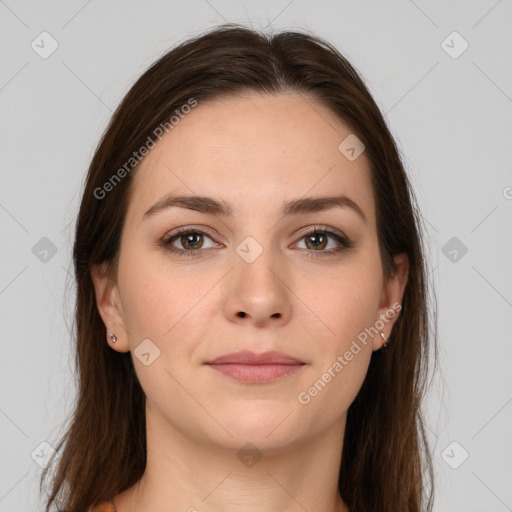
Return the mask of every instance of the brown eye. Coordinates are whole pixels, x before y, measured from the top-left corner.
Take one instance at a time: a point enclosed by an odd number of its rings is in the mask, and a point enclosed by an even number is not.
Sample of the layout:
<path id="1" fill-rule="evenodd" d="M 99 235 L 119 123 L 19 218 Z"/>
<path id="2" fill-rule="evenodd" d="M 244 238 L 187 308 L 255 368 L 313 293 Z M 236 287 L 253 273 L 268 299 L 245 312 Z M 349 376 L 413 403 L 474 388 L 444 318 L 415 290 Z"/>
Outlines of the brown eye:
<path id="1" fill-rule="evenodd" d="M 187 234 L 179 236 L 179 239 L 183 247 L 187 250 L 200 249 L 204 242 L 203 235 L 197 232 L 192 232 Z"/>
<path id="2" fill-rule="evenodd" d="M 308 246 L 308 249 L 316 250 L 320 249 L 320 250 L 325 248 L 327 244 L 328 238 L 325 234 L 313 233 L 305 237 L 306 241 L 306 246 Z"/>
<path id="3" fill-rule="evenodd" d="M 339 252 L 352 247 L 352 242 L 345 236 L 331 230 L 315 228 L 315 229 L 305 234 L 301 238 L 301 243 L 304 239 L 305 249 L 310 256 L 332 256 Z M 332 240 L 335 243 L 331 243 Z"/>
<path id="4" fill-rule="evenodd" d="M 200 256 L 207 252 L 208 249 L 219 246 L 220 245 L 213 241 L 212 237 L 198 229 L 190 229 L 181 228 L 162 240 L 162 242 L 166 250 L 179 255 L 190 256 Z"/>

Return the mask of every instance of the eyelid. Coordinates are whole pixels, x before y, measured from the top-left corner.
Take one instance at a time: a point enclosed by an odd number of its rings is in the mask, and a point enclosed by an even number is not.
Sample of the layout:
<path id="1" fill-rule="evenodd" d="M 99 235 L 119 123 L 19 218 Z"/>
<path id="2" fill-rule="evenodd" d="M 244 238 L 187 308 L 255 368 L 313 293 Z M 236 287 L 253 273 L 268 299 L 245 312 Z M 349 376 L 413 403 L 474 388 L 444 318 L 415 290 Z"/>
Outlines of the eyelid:
<path id="1" fill-rule="evenodd" d="M 322 225 L 318 224 L 318 225 L 309 226 L 300 230 L 296 236 L 299 238 L 312 234 L 316 232 L 326 232 L 330 234 L 336 235 L 347 242 L 351 242 L 350 241 L 349 237 L 339 230 L 330 226 L 326 225 Z"/>
<path id="2" fill-rule="evenodd" d="M 218 238 L 222 238 L 222 237 L 209 228 L 205 226 L 199 225 L 191 225 L 187 226 L 180 226 L 180 227 L 170 231 L 163 237 L 163 241 L 168 241 L 171 239 L 190 232 L 197 232 L 209 236 L 214 242 Z"/>

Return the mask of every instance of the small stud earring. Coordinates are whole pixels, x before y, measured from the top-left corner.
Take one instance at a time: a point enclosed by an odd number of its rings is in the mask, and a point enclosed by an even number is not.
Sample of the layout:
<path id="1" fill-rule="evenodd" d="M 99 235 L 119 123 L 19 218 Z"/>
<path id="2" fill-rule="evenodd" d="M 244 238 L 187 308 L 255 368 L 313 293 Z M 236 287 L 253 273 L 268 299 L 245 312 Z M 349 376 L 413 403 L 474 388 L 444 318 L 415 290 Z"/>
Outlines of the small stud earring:
<path id="1" fill-rule="evenodd" d="M 111 343 L 116 343 L 117 339 L 116 335 L 113 333 L 109 333 L 108 335 L 110 339 L 113 342 Z"/>
<path id="2" fill-rule="evenodd" d="M 384 340 L 383 348 L 384 348 L 388 345 L 389 341 L 390 340 L 386 338 L 382 332 L 380 332 L 380 334 L 381 338 Z"/>

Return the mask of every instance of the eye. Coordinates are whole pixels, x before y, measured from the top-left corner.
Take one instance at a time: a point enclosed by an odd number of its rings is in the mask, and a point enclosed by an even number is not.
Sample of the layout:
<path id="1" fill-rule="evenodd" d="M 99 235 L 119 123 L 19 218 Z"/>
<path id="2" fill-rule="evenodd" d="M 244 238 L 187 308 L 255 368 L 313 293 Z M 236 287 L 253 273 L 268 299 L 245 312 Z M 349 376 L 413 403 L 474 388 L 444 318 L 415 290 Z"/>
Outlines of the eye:
<path id="1" fill-rule="evenodd" d="M 308 256 L 312 257 L 333 255 L 348 248 L 352 247 L 352 243 L 346 236 L 327 228 L 319 228 L 315 227 L 315 228 L 302 235 L 301 240 L 305 240 L 305 249 L 309 252 Z M 315 252 L 319 254 L 310 254 Z"/>
<path id="2" fill-rule="evenodd" d="M 218 246 L 208 234 L 200 230 L 191 228 L 179 228 L 176 232 L 165 237 L 162 242 L 167 250 L 171 252 L 194 257 L 199 256 L 202 251 L 200 249 L 207 249 Z M 205 238 L 210 240 L 211 244 L 205 246 Z"/>
<path id="3" fill-rule="evenodd" d="M 192 227 L 186 228 L 182 227 L 167 236 L 161 241 L 167 251 L 183 256 L 194 257 L 200 257 L 210 249 L 216 247 L 222 247 L 222 245 L 215 242 L 209 234 L 201 230 Z M 298 247 L 306 251 L 306 255 L 311 257 L 332 256 L 346 249 L 352 247 L 352 243 L 346 236 L 341 233 L 328 228 L 315 227 L 315 228 L 304 233 L 295 245 L 299 245 L 304 239 L 305 247 Z M 205 239 L 210 241 L 210 245 L 205 245 Z"/>

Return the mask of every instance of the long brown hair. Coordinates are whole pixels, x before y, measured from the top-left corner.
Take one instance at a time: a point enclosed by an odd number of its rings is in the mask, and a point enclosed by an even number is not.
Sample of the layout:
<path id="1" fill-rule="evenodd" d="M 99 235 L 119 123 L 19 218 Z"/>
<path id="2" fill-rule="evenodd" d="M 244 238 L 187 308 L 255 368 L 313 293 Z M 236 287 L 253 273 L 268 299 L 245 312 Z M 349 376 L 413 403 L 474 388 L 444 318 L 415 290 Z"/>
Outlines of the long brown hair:
<path id="1" fill-rule="evenodd" d="M 403 296 L 402 310 L 385 351 L 373 352 L 366 380 L 348 412 L 338 487 L 343 499 L 353 512 L 414 512 L 432 509 L 433 469 L 420 407 L 427 382 L 431 347 L 436 363 L 437 351 L 434 330 L 429 325 L 430 312 L 426 266 L 422 241 L 422 221 L 396 145 L 379 109 L 358 73 L 332 45 L 314 36 L 290 30 L 271 36 L 229 23 L 181 43 L 157 60 L 133 85 L 114 114 L 96 150 L 89 169 L 77 221 L 73 255 L 76 284 L 75 334 L 78 393 L 70 425 L 56 449 L 63 452 L 54 473 L 46 505 L 57 504 L 70 512 L 79 512 L 132 486 L 142 477 L 146 462 L 145 396 L 136 376 L 130 353 L 117 353 L 105 342 L 105 326 L 99 314 L 90 273 L 93 265 L 106 262 L 114 276 L 119 246 L 136 161 L 127 166 L 134 152 L 155 138 L 159 126 L 172 127 L 168 120 L 192 99 L 198 102 L 253 91 L 269 95 L 291 91 L 319 101 L 337 115 L 363 143 L 371 166 L 383 275 L 388 279 L 394 272 L 392 256 L 405 252 L 409 259 L 409 279 Z M 41 487 L 50 467 L 42 472 Z"/>

